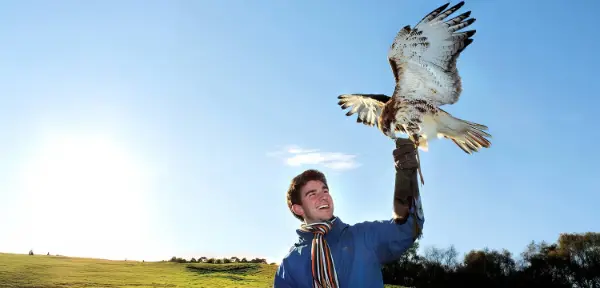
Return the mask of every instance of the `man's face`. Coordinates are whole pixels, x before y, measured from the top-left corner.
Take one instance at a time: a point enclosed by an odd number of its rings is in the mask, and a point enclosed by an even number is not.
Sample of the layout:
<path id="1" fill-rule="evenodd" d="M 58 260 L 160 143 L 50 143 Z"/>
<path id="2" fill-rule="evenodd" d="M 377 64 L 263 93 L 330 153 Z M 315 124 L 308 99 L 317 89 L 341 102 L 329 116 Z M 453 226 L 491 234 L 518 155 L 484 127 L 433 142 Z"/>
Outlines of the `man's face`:
<path id="1" fill-rule="evenodd" d="M 326 186 L 323 182 L 316 180 L 311 180 L 304 185 L 300 192 L 301 194 L 301 205 L 293 205 L 294 212 L 299 215 L 304 217 L 306 223 L 309 224 L 329 220 L 333 217 L 334 207 L 333 201 Z"/>

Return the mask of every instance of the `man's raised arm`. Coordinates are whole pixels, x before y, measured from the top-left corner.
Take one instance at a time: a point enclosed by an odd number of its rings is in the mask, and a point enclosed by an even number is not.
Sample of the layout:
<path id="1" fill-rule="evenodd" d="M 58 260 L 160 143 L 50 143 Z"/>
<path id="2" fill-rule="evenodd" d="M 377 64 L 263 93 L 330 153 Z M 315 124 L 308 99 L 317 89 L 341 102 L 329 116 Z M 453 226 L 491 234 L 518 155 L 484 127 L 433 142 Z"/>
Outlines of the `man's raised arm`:
<path id="1" fill-rule="evenodd" d="M 393 207 L 393 218 L 396 223 L 401 224 L 405 224 L 411 215 L 416 221 L 412 221 L 413 231 L 412 236 L 415 240 L 420 236 L 424 220 L 418 183 L 417 174 L 418 161 L 416 155 L 416 149 L 412 141 L 405 139 L 396 139 L 396 148 L 393 152 L 396 172 L 395 179 Z"/>
<path id="2" fill-rule="evenodd" d="M 396 170 L 393 200 L 393 216 L 391 220 L 383 221 L 364 222 L 359 225 L 364 232 L 365 244 L 373 250 L 381 263 L 386 263 L 399 258 L 404 252 L 410 248 L 415 241 L 421 234 L 424 222 L 424 218 L 419 190 L 417 175 L 417 169 L 418 165 L 415 145 L 409 139 L 397 139 L 393 155 Z"/>

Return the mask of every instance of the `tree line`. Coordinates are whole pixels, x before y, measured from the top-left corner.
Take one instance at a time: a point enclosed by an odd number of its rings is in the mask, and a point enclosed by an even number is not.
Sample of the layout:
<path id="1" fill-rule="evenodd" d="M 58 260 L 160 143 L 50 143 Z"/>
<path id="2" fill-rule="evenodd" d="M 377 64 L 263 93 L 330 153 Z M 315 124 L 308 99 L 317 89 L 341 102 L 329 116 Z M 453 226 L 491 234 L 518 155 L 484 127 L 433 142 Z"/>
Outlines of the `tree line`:
<path id="1" fill-rule="evenodd" d="M 497 250 L 487 249 L 470 251 L 464 255 L 463 259 L 459 260 L 457 251 L 453 246 L 443 249 L 432 247 L 425 249 L 422 254 L 417 253 L 419 245 L 418 241 L 397 261 L 384 265 L 382 270 L 384 283 L 412 287 L 503 287 L 588 288 L 600 288 L 600 233 L 589 232 L 578 234 L 561 234 L 555 243 L 537 242 L 532 241 L 517 258 L 505 249 Z"/>
<path id="2" fill-rule="evenodd" d="M 249 260 L 245 258 L 239 258 L 235 256 L 228 258 L 214 258 L 200 257 L 197 259 L 193 257 L 191 259 L 187 260 L 183 258 L 174 256 L 168 262 L 185 263 L 203 263 L 216 264 L 239 263 L 250 263 L 267 264 L 267 260 L 263 258 L 256 258 Z M 275 264 L 274 262 L 270 264 Z"/>

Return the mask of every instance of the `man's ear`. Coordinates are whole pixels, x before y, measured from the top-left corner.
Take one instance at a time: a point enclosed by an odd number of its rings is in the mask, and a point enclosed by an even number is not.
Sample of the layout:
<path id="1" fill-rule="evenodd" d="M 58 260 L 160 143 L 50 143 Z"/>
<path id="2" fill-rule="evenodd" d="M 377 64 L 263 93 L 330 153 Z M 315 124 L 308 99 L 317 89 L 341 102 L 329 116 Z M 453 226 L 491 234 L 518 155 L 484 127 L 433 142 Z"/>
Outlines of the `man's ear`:
<path id="1" fill-rule="evenodd" d="M 291 208 L 293 213 L 296 214 L 301 217 L 304 217 L 304 211 L 301 205 L 295 204 L 293 204 Z"/>

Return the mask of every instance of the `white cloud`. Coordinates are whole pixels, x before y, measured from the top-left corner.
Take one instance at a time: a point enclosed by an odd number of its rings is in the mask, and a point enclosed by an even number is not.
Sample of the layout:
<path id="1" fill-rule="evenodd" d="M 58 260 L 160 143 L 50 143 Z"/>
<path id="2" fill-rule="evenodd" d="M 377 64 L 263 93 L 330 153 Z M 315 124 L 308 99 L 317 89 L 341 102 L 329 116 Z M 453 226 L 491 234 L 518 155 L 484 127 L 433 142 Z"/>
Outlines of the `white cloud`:
<path id="1" fill-rule="evenodd" d="M 356 160 L 356 155 L 339 152 L 329 152 L 321 151 L 318 149 L 304 149 L 297 146 L 289 146 L 281 150 L 267 153 L 268 156 L 281 158 L 286 165 L 295 167 L 305 165 L 313 166 L 320 165 L 333 170 L 347 170 L 359 167 L 361 165 Z"/>

